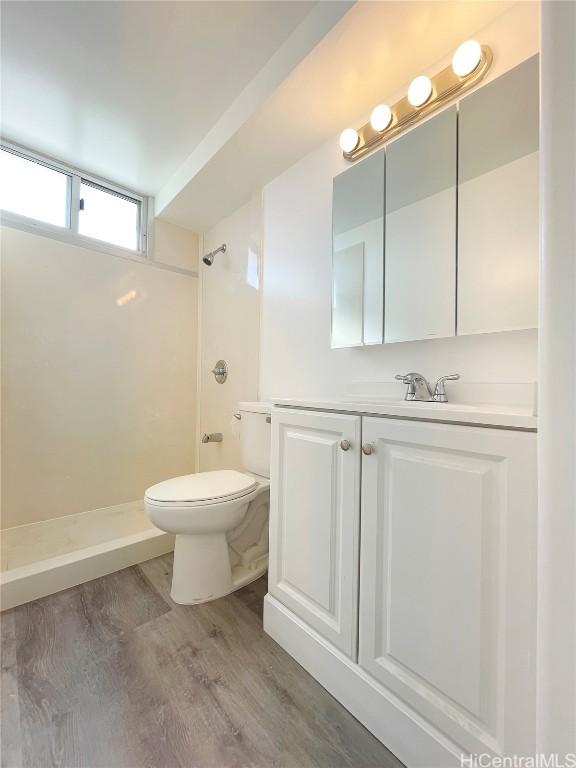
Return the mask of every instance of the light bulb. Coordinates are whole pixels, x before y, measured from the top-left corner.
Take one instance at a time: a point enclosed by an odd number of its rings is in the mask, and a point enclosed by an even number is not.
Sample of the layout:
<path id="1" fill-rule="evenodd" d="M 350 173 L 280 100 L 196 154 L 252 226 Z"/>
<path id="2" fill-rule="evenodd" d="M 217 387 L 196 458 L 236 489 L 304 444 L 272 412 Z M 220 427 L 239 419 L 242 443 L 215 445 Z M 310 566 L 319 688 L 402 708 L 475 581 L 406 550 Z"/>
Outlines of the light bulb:
<path id="1" fill-rule="evenodd" d="M 352 152 L 358 144 L 359 140 L 359 136 L 356 130 L 352 128 L 347 128 L 341 133 L 339 141 L 340 146 L 343 152 L 348 153 Z"/>
<path id="2" fill-rule="evenodd" d="M 412 106 L 417 107 L 421 106 L 428 101 L 432 93 L 432 82 L 427 76 L 417 76 L 410 84 L 408 91 L 408 100 Z"/>
<path id="3" fill-rule="evenodd" d="M 390 124 L 392 120 L 392 112 L 389 106 L 384 104 L 382 104 L 375 107 L 372 111 L 370 119 L 371 126 L 375 131 L 380 132 L 384 131 Z"/>
<path id="4" fill-rule="evenodd" d="M 480 62 L 482 55 L 482 50 L 480 44 L 474 40 L 468 40 L 461 44 L 453 55 L 452 62 L 452 68 L 455 74 L 460 77 L 464 77 L 472 73 L 476 68 Z"/>

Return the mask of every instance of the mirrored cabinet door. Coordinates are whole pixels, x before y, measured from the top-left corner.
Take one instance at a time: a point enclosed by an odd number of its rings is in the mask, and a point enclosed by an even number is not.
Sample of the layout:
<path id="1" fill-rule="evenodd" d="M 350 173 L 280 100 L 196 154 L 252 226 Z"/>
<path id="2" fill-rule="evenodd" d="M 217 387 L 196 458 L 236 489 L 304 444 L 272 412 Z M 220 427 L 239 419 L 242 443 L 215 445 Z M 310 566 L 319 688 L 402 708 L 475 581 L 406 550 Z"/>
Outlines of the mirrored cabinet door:
<path id="1" fill-rule="evenodd" d="M 458 223 L 459 235 L 458 278 L 458 335 L 537 327 L 538 254 L 539 246 L 538 154 L 539 86 L 538 57 L 534 56 L 464 99 L 459 107 L 459 206 Z"/>
<path id="2" fill-rule="evenodd" d="M 363 342 L 363 300 L 364 278 L 364 246 L 362 242 L 334 251 L 333 260 L 332 347 L 342 347 L 361 346 Z"/>
<path id="3" fill-rule="evenodd" d="M 348 347 L 383 343 L 383 257 L 384 241 L 383 226 L 384 204 L 384 173 L 385 153 L 381 150 L 334 178 L 333 195 L 333 275 L 332 298 L 332 347 Z"/>
<path id="4" fill-rule="evenodd" d="M 451 107 L 390 144 L 387 149 L 386 174 L 385 319 L 385 342 L 397 342 L 455 335 L 456 287 L 456 248 L 457 114 L 456 107 Z"/>

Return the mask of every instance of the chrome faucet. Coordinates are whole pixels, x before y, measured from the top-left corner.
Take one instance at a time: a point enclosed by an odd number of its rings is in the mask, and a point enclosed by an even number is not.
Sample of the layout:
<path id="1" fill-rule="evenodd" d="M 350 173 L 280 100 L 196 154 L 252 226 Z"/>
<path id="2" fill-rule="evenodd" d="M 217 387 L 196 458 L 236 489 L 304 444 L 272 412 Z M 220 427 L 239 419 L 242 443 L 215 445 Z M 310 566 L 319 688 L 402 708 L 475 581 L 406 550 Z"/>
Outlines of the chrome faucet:
<path id="1" fill-rule="evenodd" d="M 428 380 L 421 374 L 414 372 L 401 375 L 396 375 L 394 379 L 404 382 L 407 386 L 405 397 L 405 401 L 437 402 L 446 403 L 448 401 L 444 385 L 445 381 L 460 379 L 460 375 L 456 374 L 440 377 L 437 381 L 433 392 Z"/>

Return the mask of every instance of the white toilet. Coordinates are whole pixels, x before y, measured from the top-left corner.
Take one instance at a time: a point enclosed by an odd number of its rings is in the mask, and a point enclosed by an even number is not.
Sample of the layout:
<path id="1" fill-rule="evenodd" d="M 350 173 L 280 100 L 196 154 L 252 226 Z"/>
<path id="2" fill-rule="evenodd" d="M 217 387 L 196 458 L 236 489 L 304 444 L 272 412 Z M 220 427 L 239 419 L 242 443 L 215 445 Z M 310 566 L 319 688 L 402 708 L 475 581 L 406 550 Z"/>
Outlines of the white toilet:
<path id="1" fill-rule="evenodd" d="M 146 510 L 151 520 L 159 529 L 176 535 L 171 598 L 179 604 L 200 603 L 223 596 L 255 580 L 267 570 L 268 560 L 269 475 L 270 461 L 270 405 L 261 403 L 239 403 L 241 453 L 242 465 L 246 471 L 226 470 L 198 473 L 170 479 L 153 486 L 146 491 L 144 499 Z"/>

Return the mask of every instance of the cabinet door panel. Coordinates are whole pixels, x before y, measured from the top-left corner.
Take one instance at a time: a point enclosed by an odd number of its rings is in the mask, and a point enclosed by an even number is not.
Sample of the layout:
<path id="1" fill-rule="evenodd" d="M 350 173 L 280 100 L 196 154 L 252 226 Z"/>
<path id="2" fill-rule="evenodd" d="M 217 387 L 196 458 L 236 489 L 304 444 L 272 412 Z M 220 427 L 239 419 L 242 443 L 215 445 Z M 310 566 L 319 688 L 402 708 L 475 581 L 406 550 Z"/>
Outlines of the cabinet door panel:
<path id="1" fill-rule="evenodd" d="M 538 56 L 535 56 L 463 99 L 459 109 L 458 262 L 458 335 L 537 327 L 537 311 L 539 231 L 539 85 Z"/>
<path id="2" fill-rule="evenodd" d="M 383 337 L 384 247 L 384 187 L 385 151 L 381 150 L 353 166 L 333 179 L 333 284 L 332 307 L 332 347 L 348 347 L 382 343 Z"/>
<path id="3" fill-rule="evenodd" d="M 352 657 L 356 655 L 357 621 L 357 582 L 359 509 L 360 417 L 288 411 L 276 411 L 273 416 L 272 441 L 269 592 L 340 649 Z M 341 440 L 349 440 L 350 448 L 346 452 L 340 447 Z"/>
<path id="4" fill-rule="evenodd" d="M 376 451 L 363 462 L 360 625 L 359 662 L 369 673 L 434 724 L 464 750 L 529 753 L 533 746 L 534 704 L 533 656 L 535 644 L 534 557 L 535 535 L 535 434 L 447 425 L 390 422 L 385 419 L 366 418 L 363 427 L 363 441 L 373 443 Z"/>
<path id="5" fill-rule="evenodd" d="M 456 301 L 456 202 L 457 114 L 454 106 L 389 144 L 387 149 L 386 170 L 385 277 L 385 311 L 384 336 L 386 343 L 455 335 Z"/>

